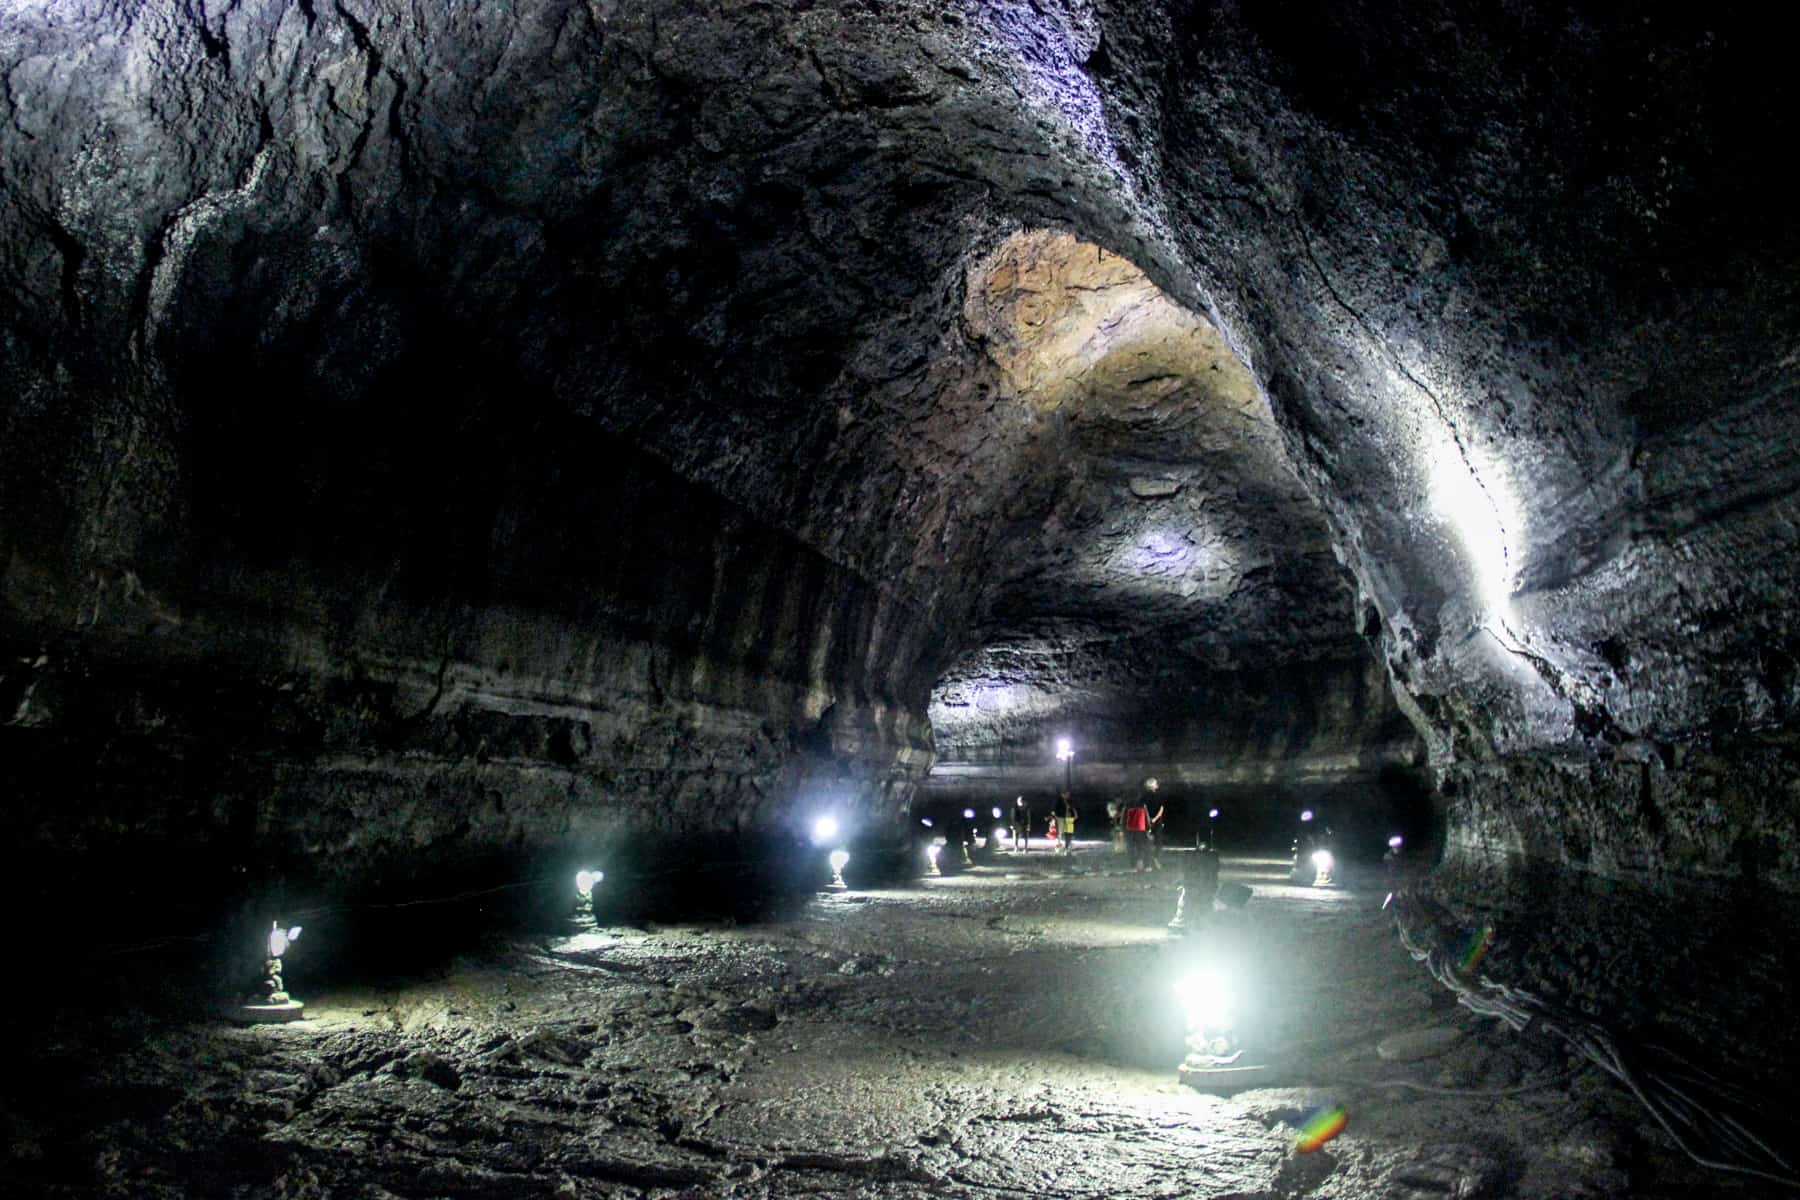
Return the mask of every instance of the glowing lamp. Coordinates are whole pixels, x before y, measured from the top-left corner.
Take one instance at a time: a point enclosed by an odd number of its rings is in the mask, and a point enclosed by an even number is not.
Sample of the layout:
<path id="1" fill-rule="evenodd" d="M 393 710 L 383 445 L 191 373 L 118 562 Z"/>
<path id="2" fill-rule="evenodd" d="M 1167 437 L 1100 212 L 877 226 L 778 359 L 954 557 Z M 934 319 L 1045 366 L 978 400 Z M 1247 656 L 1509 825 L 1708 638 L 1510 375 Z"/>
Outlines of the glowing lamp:
<path id="1" fill-rule="evenodd" d="M 1210 809 L 1208 815 L 1210 819 L 1217 819 L 1219 815 L 1220 811 L 1217 807 Z"/>
<path id="2" fill-rule="evenodd" d="M 934 822 L 929 818 L 921 818 L 921 825 L 928 828 L 934 827 Z"/>
<path id="3" fill-rule="evenodd" d="M 1392 849 L 1399 849 L 1403 844 L 1403 837 L 1400 835 L 1392 835 L 1388 840 L 1388 846 Z"/>
<path id="4" fill-rule="evenodd" d="M 818 817 L 815 821 L 812 828 L 812 839 L 815 844 L 821 844 L 831 841 L 837 837 L 839 830 L 839 824 L 836 817 L 828 814 Z"/>
<path id="5" fill-rule="evenodd" d="M 975 817 L 975 811 L 971 808 L 965 808 L 962 815 L 965 820 L 973 820 Z"/>
<path id="6" fill-rule="evenodd" d="M 1233 1026 L 1232 997 L 1225 981 L 1215 970 L 1200 970 L 1183 977 L 1174 986 L 1185 1011 L 1189 1033 L 1210 1034 L 1227 1034 Z"/>
<path id="7" fill-rule="evenodd" d="M 992 809 L 992 817 L 997 820 L 1002 817 L 1002 810 L 1000 806 L 994 806 Z"/>
<path id="8" fill-rule="evenodd" d="M 1300 817 L 1301 822 L 1311 822 L 1314 818 L 1314 814 L 1312 810 L 1308 809 L 1301 812 Z"/>
<path id="9" fill-rule="evenodd" d="M 301 935 L 302 927 L 296 926 L 284 929 L 274 922 L 268 937 L 268 958 L 279 959 L 287 952 L 291 945 Z"/>
<path id="10" fill-rule="evenodd" d="M 284 987 L 282 958 L 301 935 L 301 926 L 285 927 L 273 920 L 263 945 L 265 953 L 261 995 L 242 1004 L 235 1011 L 235 1019 L 252 1023 L 279 1023 L 303 1019 L 305 1003 L 291 997 Z"/>

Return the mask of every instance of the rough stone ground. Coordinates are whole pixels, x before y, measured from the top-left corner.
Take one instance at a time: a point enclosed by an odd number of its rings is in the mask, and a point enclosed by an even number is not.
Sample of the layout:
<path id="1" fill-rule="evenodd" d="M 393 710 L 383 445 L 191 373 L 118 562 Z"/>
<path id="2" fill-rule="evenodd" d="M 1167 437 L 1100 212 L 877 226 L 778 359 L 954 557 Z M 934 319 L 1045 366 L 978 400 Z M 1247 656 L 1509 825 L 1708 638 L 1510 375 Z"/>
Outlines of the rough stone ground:
<path id="1" fill-rule="evenodd" d="M 1176 943 L 1166 933 L 1176 874 L 1130 875 L 1102 845 L 1061 860 L 1039 851 L 904 890 L 819 896 L 794 915 L 757 925 L 590 929 L 561 936 L 491 940 L 434 975 L 401 985 L 329 988 L 307 995 L 311 1020 L 286 1028 L 126 1019 L 104 1034 L 64 1016 L 8 1036 L 30 1068 L 0 1086 L 5 1195 L 156 1197 L 796 1197 L 1536 1197 L 1752 1194 L 1688 1166 L 1639 1122 L 1628 1101 L 1590 1071 L 1568 1072 L 1560 1054 L 1486 1028 L 1450 1004 L 1396 946 L 1374 878 L 1323 890 L 1289 886 L 1277 859 L 1228 858 L 1223 878 L 1255 889 L 1243 910 L 1214 914 L 1204 934 Z M 1298 1066 L 1283 1085 L 1215 1098 L 1176 1083 L 1180 1046 L 1170 980 L 1202 948 L 1233 966 L 1253 1052 Z M 1346 1132 L 1318 1154 L 1295 1154 L 1293 1123 L 1314 1106 L 1336 1101 L 1351 1114 Z M 1399 1032 L 1448 1027 L 1458 1033 L 1447 1052 L 1388 1062 L 1376 1045 Z M 1404 1079 L 1420 1085 L 1511 1094 L 1452 1095 L 1379 1084 Z"/>

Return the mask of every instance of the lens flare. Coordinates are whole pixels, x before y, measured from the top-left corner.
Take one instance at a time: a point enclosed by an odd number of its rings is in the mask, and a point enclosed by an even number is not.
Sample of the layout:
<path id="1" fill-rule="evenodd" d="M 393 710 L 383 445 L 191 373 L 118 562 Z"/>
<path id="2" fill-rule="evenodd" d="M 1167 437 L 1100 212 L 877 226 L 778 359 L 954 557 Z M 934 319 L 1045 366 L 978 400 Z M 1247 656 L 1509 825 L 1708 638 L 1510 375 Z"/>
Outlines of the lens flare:
<path id="1" fill-rule="evenodd" d="M 1339 1135 L 1347 1125 L 1348 1115 L 1342 1104 L 1316 1109 L 1301 1125 L 1293 1148 L 1300 1153 L 1310 1153 L 1316 1151 Z"/>
<path id="2" fill-rule="evenodd" d="M 1491 925 L 1485 925 L 1480 929 L 1472 932 L 1457 955 L 1457 969 L 1459 974 L 1467 976 L 1476 970 L 1494 943 L 1496 933 Z"/>

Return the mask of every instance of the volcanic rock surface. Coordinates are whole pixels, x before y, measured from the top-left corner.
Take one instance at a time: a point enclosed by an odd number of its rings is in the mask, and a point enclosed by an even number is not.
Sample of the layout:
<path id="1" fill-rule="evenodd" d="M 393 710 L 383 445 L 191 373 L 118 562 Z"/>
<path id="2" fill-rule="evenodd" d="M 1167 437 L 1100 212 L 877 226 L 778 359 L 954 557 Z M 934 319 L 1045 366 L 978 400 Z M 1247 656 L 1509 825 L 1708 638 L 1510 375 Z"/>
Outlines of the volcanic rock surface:
<path id="1" fill-rule="evenodd" d="M 1073 734 L 1090 790 L 1164 774 L 1194 797 L 1223 782 L 1428 780 L 1442 818 L 1447 880 L 1469 897 L 1535 886 L 1540 869 L 1741 900 L 1800 887 L 1800 499 L 1800 234 L 1784 179 L 1796 90 L 1782 35 L 1748 10 L 1297 0 L 1249 5 L 1112 0 L 855 3 L 555 0 L 519 6 L 56 1 L 0 10 L 0 825 L 16 900 L 67 903 L 69 878 L 107 879 L 103 910 L 180 903 L 196 924 L 232 907 L 556 877 L 593 860 L 766 858 L 832 807 L 861 842 L 899 844 L 920 788 L 1009 790 L 1054 782 L 1053 738 Z"/>

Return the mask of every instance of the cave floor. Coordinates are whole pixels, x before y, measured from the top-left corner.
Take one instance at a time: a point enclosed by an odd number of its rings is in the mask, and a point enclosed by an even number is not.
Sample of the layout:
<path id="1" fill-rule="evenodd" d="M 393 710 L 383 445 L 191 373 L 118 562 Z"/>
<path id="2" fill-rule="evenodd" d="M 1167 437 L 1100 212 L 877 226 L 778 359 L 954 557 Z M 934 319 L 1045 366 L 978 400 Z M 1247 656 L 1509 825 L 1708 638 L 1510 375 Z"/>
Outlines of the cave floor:
<path id="1" fill-rule="evenodd" d="M 1133 874 L 1097 844 L 1063 860 L 1039 851 L 902 890 L 823 894 L 793 915 L 759 924 L 592 928 L 554 937 L 498 939 L 412 984 L 321 991 L 307 996 L 309 1020 L 281 1027 L 155 1022 L 102 1056 L 46 1045 L 70 1064 L 34 1103 L 14 1097 L 0 1111 L 14 1193 L 56 1196 L 505 1197 L 700 1196 L 1417 1197 L 1750 1194 L 1687 1166 L 1604 1080 L 1454 1007 L 1396 945 L 1377 886 L 1291 887 L 1277 859 L 1227 858 L 1223 878 L 1255 890 L 1244 908 L 1216 913 L 1189 939 L 1169 937 L 1176 873 Z M 1217 955 L 1239 973 L 1251 1053 L 1287 1072 L 1265 1086 L 1221 1098 L 1177 1083 L 1181 1044 L 1171 982 L 1197 952 Z M 1314 1154 L 1295 1151 L 1296 1126 L 1313 1108 L 1339 1103 L 1350 1117 L 1342 1135 Z M 1420 1029 L 1449 1030 L 1436 1052 L 1400 1060 L 1377 1052 L 1383 1037 Z"/>

